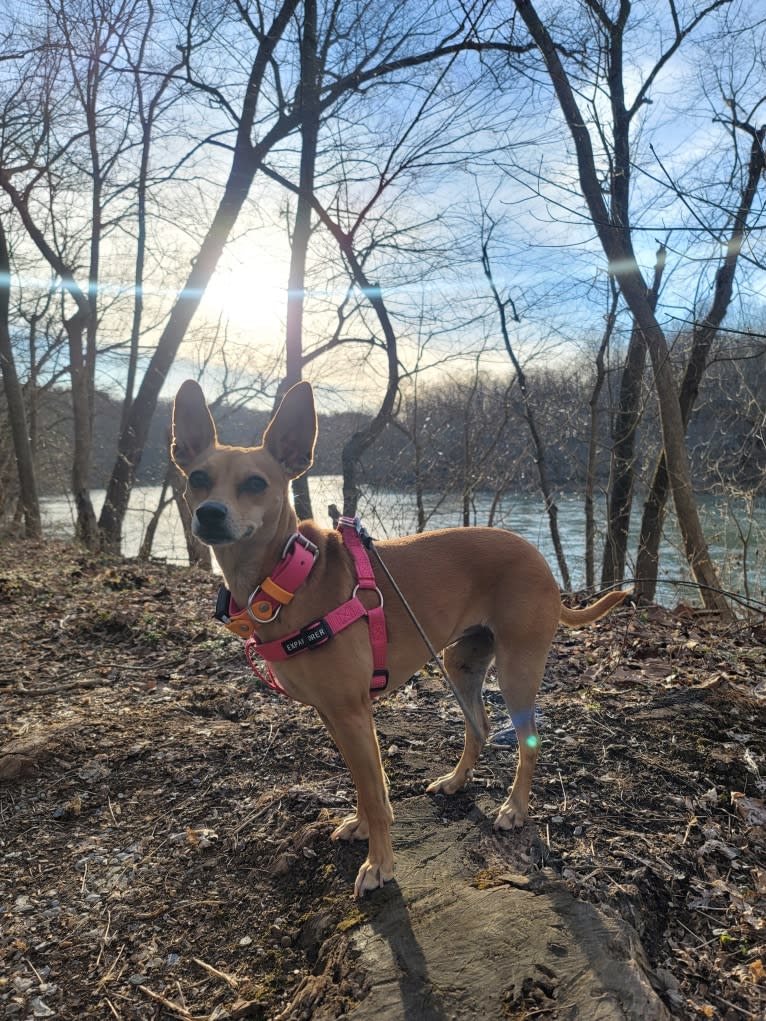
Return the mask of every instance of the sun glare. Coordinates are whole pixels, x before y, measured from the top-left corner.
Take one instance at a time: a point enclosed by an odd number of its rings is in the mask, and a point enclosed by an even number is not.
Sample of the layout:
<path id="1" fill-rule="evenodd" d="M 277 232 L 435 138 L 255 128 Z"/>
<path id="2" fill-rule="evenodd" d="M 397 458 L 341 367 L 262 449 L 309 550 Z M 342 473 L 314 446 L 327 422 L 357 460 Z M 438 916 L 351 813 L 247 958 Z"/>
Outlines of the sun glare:
<path id="1" fill-rule="evenodd" d="M 248 256 L 224 257 L 207 288 L 201 310 L 209 322 L 220 322 L 231 332 L 242 335 L 243 340 L 276 343 L 282 335 L 287 297 L 287 268 L 280 259 L 271 259 L 262 252 Z"/>

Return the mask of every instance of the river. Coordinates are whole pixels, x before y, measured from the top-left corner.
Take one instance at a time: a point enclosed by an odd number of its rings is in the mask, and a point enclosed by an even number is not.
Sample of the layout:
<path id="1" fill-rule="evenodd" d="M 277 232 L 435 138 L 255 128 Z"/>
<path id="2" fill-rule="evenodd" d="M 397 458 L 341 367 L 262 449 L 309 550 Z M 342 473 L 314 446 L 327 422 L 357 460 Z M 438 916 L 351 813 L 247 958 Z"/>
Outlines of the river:
<path id="1" fill-rule="evenodd" d="M 724 588 L 741 593 L 746 591 L 743 566 L 747 566 L 747 591 L 754 600 L 766 599 L 766 506 L 759 504 L 751 517 L 742 503 L 701 495 L 699 505 L 712 556 L 716 559 Z M 376 538 L 404 535 L 416 529 L 416 510 L 414 496 L 404 490 L 367 491 L 360 501 L 360 513 L 369 532 Z M 541 499 L 531 493 L 508 493 L 496 513 L 495 524 L 516 531 L 538 547 L 559 576 L 547 518 Z M 574 589 L 584 588 L 584 510 L 581 496 L 562 494 L 557 497 L 559 527 Z M 658 602 L 672 606 L 680 601 L 698 602 L 693 588 L 686 586 L 689 576 L 674 521 L 668 526 L 662 548 Z M 160 496 L 160 486 L 142 486 L 134 488 L 125 522 L 122 552 L 128 557 L 136 556 L 147 524 Z M 153 555 L 179 564 L 188 562 L 181 523 L 173 504 L 165 510 L 156 534 Z M 50 497 L 43 499 L 41 508 L 46 535 L 64 538 L 73 535 L 74 503 L 66 497 Z M 315 517 L 322 523 L 329 523 L 326 510 L 329 503 L 342 504 L 341 476 L 310 476 L 310 490 Z M 426 499 L 426 508 L 437 508 L 428 521 L 428 528 L 460 525 L 462 513 L 459 498 L 430 495 Z M 477 494 L 474 525 L 487 523 L 491 502 L 491 494 Z M 604 528 L 599 527 L 595 560 L 600 563 Z M 92 497 L 98 514 L 104 495 L 104 490 L 93 490 Z M 636 535 L 632 535 L 628 557 L 635 555 Z M 627 573 L 632 574 L 634 565 L 629 559 Z M 743 537 L 748 534 L 746 555 Z"/>

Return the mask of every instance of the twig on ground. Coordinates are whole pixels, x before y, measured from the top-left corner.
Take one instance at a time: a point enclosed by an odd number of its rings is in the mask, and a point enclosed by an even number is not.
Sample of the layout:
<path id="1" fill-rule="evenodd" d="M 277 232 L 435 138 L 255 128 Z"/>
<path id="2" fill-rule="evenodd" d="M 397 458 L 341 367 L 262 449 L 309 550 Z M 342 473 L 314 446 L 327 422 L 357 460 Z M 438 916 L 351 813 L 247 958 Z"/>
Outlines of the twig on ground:
<path id="1" fill-rule="evenodd" d="M 191 959 L 210 974 L 226 982 L 233 990 L 237 991 L 239 987 L 239 981 L 233 976 L 225 973 L 198 958 L 194 957 Z"/>

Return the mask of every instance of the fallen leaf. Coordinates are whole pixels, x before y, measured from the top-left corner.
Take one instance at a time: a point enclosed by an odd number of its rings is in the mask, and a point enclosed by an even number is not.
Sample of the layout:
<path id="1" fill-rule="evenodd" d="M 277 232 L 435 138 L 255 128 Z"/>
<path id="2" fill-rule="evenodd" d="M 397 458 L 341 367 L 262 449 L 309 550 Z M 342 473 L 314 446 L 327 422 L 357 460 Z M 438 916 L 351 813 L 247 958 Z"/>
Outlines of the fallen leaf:
<path id="1" fill-rule="evenodd" d="M 766 825 L 766 805 L 762 799 L 748 797 L 741 792 L 731 792 L 731 803 L 734 807 L 736 812 L 745 823 L 750 826 L 762 826 Z"/>

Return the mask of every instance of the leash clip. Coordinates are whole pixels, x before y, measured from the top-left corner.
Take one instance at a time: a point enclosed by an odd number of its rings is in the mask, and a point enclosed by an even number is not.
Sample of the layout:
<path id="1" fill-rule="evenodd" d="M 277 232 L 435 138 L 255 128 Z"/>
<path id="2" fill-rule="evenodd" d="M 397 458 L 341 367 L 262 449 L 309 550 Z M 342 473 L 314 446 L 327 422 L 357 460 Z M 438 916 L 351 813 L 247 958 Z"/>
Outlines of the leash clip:
<path id="1" fill-rule="evenodd" d="M 372 542 L 372 538 L 362 524 L 360 516 L 351 517 L 343 515 L 339 517 L 337 527 L 341 532 L 343 528 L 352 528 L 359 538 L 362 543 L 367 549 L 371 548 Z"/>

